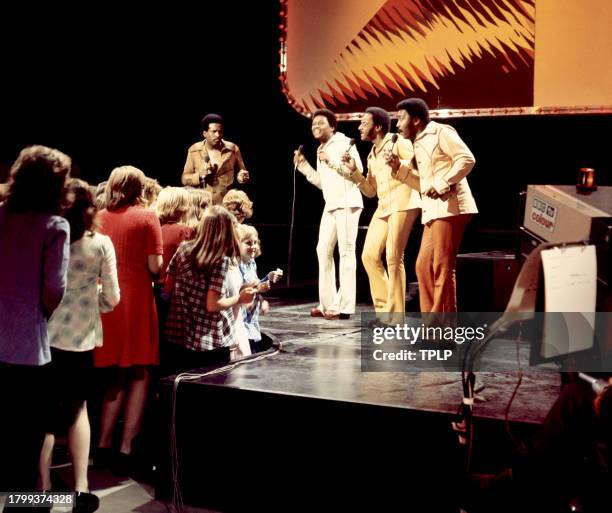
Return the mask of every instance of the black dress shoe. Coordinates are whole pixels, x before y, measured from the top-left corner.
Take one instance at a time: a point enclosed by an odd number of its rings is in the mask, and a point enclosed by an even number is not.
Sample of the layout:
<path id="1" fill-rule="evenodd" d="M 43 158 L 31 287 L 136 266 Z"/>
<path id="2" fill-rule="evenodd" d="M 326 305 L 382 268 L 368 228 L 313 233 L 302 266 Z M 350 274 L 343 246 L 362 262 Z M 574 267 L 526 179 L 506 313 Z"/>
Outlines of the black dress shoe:
<path id="1" fill-rule="evenodd" d="M 350 319 L 351 315 L 352 314 L 344 313 L 340 313 L 339 315 L 339 319 L 342 320 L 346 320 Z"/>
<path id="2" fill-rule="evenodd" d="M 99 507 L 99 498 L 95 495 L 90 493 L 84 492 L 75 492 L 75 502 L 74 506 L 72 510 L 73 513 L 92 513 L 96 511 Z"/>

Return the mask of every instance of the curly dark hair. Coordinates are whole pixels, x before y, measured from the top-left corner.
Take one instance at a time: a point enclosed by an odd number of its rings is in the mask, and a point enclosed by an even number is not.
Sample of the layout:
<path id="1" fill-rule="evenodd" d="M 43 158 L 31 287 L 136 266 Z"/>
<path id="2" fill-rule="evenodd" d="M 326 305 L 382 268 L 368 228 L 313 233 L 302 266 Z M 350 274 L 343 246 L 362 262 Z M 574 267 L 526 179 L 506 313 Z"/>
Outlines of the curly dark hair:
<path id="1" fill-rule="evenodd" d="M 405 110 L 409 114 L 411 118 L 420 118 L 424 126 L 430 121 L 429 109 L 425 101 L 419 98 L 409 98 L 399 102 L 396 106 L 397 110 Z"/>
<path id="2" fill-rule="evenodd" d="M 8 209 L 17 212 L 25 212 L 29 211 L 56 214 L 60 213 L 65 196 L 65 181 L 71 169 L 72 161 L 67 155 L 55 149 L 39 145 L 32 145 L 22 150 L 11 168 L 6 199 Z"/>
<path id="3" fill-rule="evenodd" d="M 381 127 L 383 134 L 387 134 L 390 129 L 391 122 L 389 114 L 383 109 L 378 107 L 369 107 L 364 111 L 372 116 L 373 124 Z"/>
<path id="4" fill-rule="evenodd" d="M 312 115 L 312 119 L 318 116 L 324 116 L 327 120 L 331 128 L 335 131 L 338 123 L 336 115 L 329 109 L 316 109 Z"/>
<path id="5" fill-rule="evenodd" d="M 202 131 L 208 131 L 210 123 L 216 123 L 224 126 L 224 121 L 222 117 L 218 114 L 210 113 L 203 117 L 201 121 L 201 127 Z"/>

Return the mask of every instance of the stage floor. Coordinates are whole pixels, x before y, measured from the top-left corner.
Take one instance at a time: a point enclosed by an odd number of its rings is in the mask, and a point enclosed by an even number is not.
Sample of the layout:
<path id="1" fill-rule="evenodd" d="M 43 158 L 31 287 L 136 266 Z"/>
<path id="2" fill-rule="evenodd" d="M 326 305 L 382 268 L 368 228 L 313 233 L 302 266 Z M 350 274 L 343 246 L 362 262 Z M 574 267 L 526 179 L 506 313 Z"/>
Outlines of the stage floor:
<path id="1" fill-rule="evenodd" d="M 276 340 L 272 349 L 199 375 L 197 370 L 178 385 L 172 377 L 162 381 L 160 392 L 160 477 L 155 497 L 169 501 L 176 482 L 180 483 L 185 503 L 221 511 L 287 511 L 287 504 L 299 496 L 299 511 L 383 511 L 410 510 L 416 504 L 429 504 L 429 511 L 456 511 L 464 495 L 465 468 L 468 454 L 451 426 L 462 400 L 461 372 L 361 372 L 361 312 L 369 311 L 369 305 L 359 305 L 358 314 L 345 321 L 328 321 L 308 315 L 315 303 L 272 300 L 270 314 L 260 318 L 262 330 Z M 473 443 L 470 447 L 470 472 L 496 474 L 514 462 L 517 448 L 511 440 L 529 441 L 559 394 L 559 372 L 525 374 L 510 411 L 512 440 L 508 434 L 503 416 L 517 381 L 516 373 L 477 373 Z M 508 342 L 492 349 L 492 359 L 510 369 L 516 353 L 515 344 Z M 236 484 L 230 477 L 241 467 L 251 476 L 260 476 L 241 484 L 241 493 L 236 495 Z M 178 461 L 178 475 L 172 472 L 171 461 Z M 167 447 L 166 440 L 175 440 L 172 451 Z M 521 361 L 528 360 L 522 347 Z M 393 490 L 410 491 L 396 495 Z"/>
<path id="2" fill-rule="evenodd" d="M 309 312 L 316 304 L 271 300 L 271 312 L 260 318 L 261 328 L 280 343 L 280 350 L 275 354 L 260 359 L 248 360 L 225 372 L 199 379 L 197 383 L 275 394 L 291 395 L 328 400 L 451 414 L 456 413 L 462 401 L 461 375 L 457 372 L 362 372 L 360 358 L 361 340 L 360 312 L 368 311 L 370 306 L 358 305 L 358 312 L 348 320 L 329 321 L 310 317 Z M 531 372 L 523 375 L 522 383 L 512 404 L 509 419 L 516 422 L 533 424 L 541 422 L 559 394 L 560 376 L 558 372 Z M 476 401 L 474 411 L 475 417 L 502 420 L 517 380 L 517 374 L 512 372 L 483 372 L 476 375 Z M 493 350 L 493 359 L 502 362 L 505 369 L 515 368 L 516 350 L 514 343 L 509 342 L 506 346 L 496 346 Z M 521 361 L 528 362 L 528 347 L 521 349 Z"/>

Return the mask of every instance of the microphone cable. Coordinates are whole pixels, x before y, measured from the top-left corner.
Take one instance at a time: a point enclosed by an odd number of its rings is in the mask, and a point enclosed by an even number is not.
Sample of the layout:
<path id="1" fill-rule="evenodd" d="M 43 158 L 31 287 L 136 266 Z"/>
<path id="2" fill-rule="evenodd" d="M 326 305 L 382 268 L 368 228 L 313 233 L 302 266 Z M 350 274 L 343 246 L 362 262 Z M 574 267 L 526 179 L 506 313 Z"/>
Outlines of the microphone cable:
<path id="1" fill-rule="evenodd" d="M 387 188 L 389 211 L 389 218 L 387 229 L 387 241 L 391 236 L 391 243 L 390 247 L 391 251 L 391 255 L 394 255 L 400 259 L 396 264 L 397 268 L 396 275 L 399 271 L 399 261 L 401 261 L 403 266 L 403 255 L 395 255 L 398 240 L 396 239 L 401 235 L 393 231 L 394 219 L 394 204 L 393 200 L 396 192 L 396 188 L 395 186 L 392 192 L 391 187 L 392 171 L 390 167 L 387 179 Z M 397 134 L 393 134 L 391 138 L 391 153 L 392 155 L 397 139 Z M 387 296 L 387 302 L 389 299 L 390 288 L 396 284 L 391 284 L 389 279 L 388 283 Z M 387 276 L 389 277 L 390 273 L 389 266 L 389 255 L 386 255 L 387 263 Z M 405 311 L 405 300 L 406 290 L 404 287 L 404 295 L 402 299 L 404 306 L 403 310 Z M 389 320 L 396 320 L 398 316 L 392 315 Z M 397 312 L 393 312 L 394 315 Z"/>
<path id="2" fill-rule="evenodd" d="M 291 268 L 292 256 L 293 240 L 294 226 L 295 216 L 296 194 L 296 182 L 297 170 L 298 166 L 296 163 L 294 166 L 293 178 L 292 193 L 292 201 L 290 223 L 288 246 L 287 278 L 287 287 L 291 287 Z M 304 146 L 300 145 L 298 149 L 299 154 L 303 154 Z"/>
<path id="3" fill-rule="evenodd" d="M 344 200 L 345 198 L 344 206 L 345 228 L 345 235 L 344 237 L 345 247 L 349 240 L 349 214 L 352 214 L 352 206 L 350 209 L 348 206 L 348 193 L 347 186 L 348 178 L 341 174 L 343 179 L 344 193 Z M 348 148 L 346 153 L 348 154 L 354 146 L 356 140 L 351 137 Z M 340 271 L 339 278 L 340 281 L 338 289 L 341 290 L 342 281 L 341 279 L 342 275 Z M 356 236 L 355 238 L 355 242 L 353 245 L 353 250 L 356 254 Z M 343 171 L 343 165 L 341 159 L 340 164 L 340 170 Z M 340 261 L 342 256 L 339 249 L 339 259 Z M 339 260 L 339 266 L 341 268 L 341 263 Z M 339 304 L 339 306 L 339 312 L 341 309 Z M 342 295 L 340 298 L 342 299 Z"/>
<path id="4" fill-rule="evenodd" d="M 170 435 L 170 442 L 171 476 L 173 488 L 172 500 L 175 510 L 179 513 L 186 513 L 179 477 L 179 452 L 177 442 L 176 420 L 177 412 L 177 398 L 179 383 L 186 381 L 195 381 L 210 376 L 218 374 L 226 373 L 239 366 L 263 360 L 275 355 L 282 351 L 283 343 L 279 342 L 266 351 L 262 352 L 260 356 L 242 358 L 238 360 L 230 362 L 223 366 L 209 371 L 199 373 L 195 372 L 182 372 L 175 376 L 172 389 L 171 404 Z"/>

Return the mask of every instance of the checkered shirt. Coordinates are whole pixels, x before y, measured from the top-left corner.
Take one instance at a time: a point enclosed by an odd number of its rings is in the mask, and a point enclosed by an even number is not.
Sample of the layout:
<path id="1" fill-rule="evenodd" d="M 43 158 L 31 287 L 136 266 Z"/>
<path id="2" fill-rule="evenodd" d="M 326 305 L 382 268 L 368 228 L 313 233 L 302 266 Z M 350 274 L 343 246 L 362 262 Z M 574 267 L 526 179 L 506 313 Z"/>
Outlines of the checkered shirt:
<path id="1" fill-rule="evenodd" d="M 166 324 L 165 331 L 167 338 L 170 342 L 183 345 L 189 349 L 197 351 L 204 351 L 235 344 L 234 321 L 233 313 L 231 308 L 225 309 L 219 312 L 207 312 L 206 307 L 206 295 L 209 290 L 219 293 L 223 297 L 227 297 L 227 289 L 224 285 L 224 279 L 230 263 L 229 258 L 225 257 L 219 264 L 213 267 L 209 275 L 204 275 L 187 255 L 188 251 L 193 246 L 193 241 L 186 241 L 180 245 L 167 268 L 167 273 L 175 278 L 175 283 Z"/>

